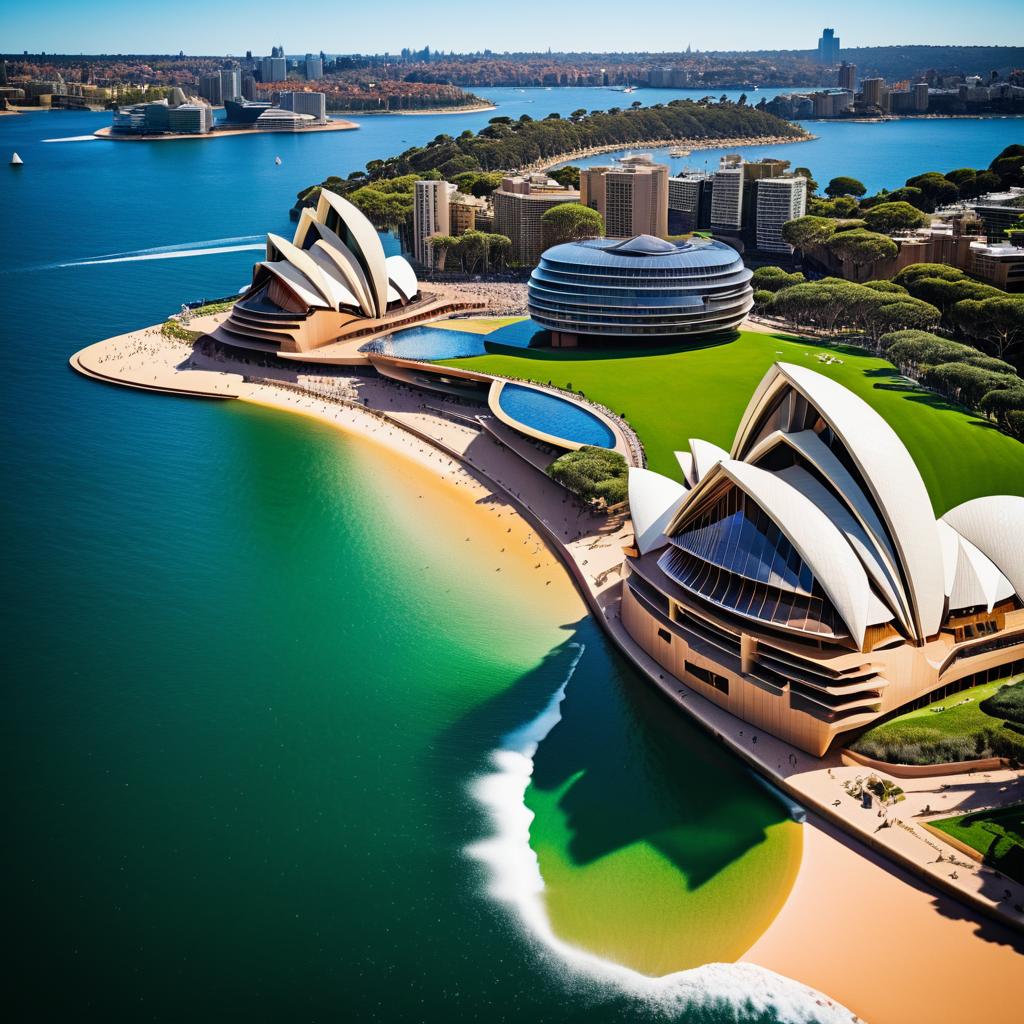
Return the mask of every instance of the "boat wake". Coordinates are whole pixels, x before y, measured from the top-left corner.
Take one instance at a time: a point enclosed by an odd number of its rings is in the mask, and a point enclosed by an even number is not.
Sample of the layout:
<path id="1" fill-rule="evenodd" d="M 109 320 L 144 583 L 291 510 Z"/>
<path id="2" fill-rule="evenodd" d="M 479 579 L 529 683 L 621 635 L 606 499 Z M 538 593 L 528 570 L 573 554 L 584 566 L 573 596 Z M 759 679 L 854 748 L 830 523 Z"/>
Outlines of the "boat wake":
<path id="1" fill-rule="evenodd" d="M 66 137 L 62 137 L 40 140 L 44 143 L 82 142 L 91 141 L 97 141 L 97 137 L 91 134 L 89 135 L 85 135 Z"/>
<path id="2" fill-rule="evenodd" d="M 564 942 L 553 932 L 544 903 L 544 882 L 529 838 L 533 816 L 524 799 L 533 773 L 536 750 L 561 719 L 561 703 L 586 647 L 582 644 L 569 644 L 576 650 L 566 676 L 547 705 L 534 719 L 505 736 L 491 756 L 493 771 L 472 781 L 470 791 L 493 825 L 491 835 L 466 847 L 465 853 L 484 868 L 487 896 L 506 907 L 541 952 L 574 988 L 586 979 L 590 994 L 633 998 L 661 1017 L 695 1019 L 694 1012 L 707 1011 L 709 1019 L 739 1021 L 766 1017 L 787 1024 L 848 1024 L 856 1019 L 850 1011 L 807 986 L 757 965 L 745 963 L 713 963 L 660 977 L 650 977 Z"/>
<path id="3" fill-rule="evenodd" d="M 247 235 L 198 241 L 85 257 L 73 260 L 32 266 L 17 266 L 0 272 L 5 273 L 61 269 L 75 267 L 156 260 L 175 259 L 215 255 L 245 251 L 263 250 L 265 246 L 264 235 Z"/>

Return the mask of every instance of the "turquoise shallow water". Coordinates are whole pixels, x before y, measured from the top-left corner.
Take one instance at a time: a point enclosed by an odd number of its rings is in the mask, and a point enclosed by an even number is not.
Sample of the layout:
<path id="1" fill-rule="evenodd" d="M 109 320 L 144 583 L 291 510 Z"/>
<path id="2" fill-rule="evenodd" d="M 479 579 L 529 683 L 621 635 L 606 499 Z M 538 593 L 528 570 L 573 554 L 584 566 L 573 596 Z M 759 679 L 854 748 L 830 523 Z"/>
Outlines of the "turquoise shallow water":
<path id="1" fill-rule="evenodd" d="M 100 386 L 71 374 L 66 358 L 84 344 L 161 319 L 182 301 L 231 293 L 247 281 L 254 250 L 183 254 L 255 244 L 264 230 L 288 231 L 287 209 L 298 187 L 438 133 L 483 124 L 484 116 L 367 119 L 360 132 L 143 146 L 97 142 L 49 144 L 42 139 L 83 134 L 107 122 L 105 115 L 41 114 L 0 119 L 0 152 L 17 149 L 26 166 L 0 169 L 0 227 L 14 256 L 0 274 L 4 444 L 0 449 L 5 713 L 0 728 L 8 829 L 3 849 L 13 1003 L 20 1019 L 619 1020 L 648 1007 L 639 996 L 574 976 L 544 953 L 504 906 L 486 898 L 482 873 L 462 852 L 493 827 L 467 790 L 505 734 L 537 714 L 565 678 L 577 641 L 586 644 L 558 726 L 540 748 L 543 792 L 589 778 L 565 808 L 573 835 L 564 855 L 588 866 L 628 845 L 670 852 L 682 885 L 707 887 L 753 851 L 773 849 L 783 812 L 724 753 L 664 708 L 614 657 L 590 621 L 555 622 L 524 588 L 505 585 L 486 555 L 410 484 L 408 474 L 375 466 L 369 447 L 310 422 L 248 407 L 181 401 Z M 694 996 L 670 1014 L 685 1020 L 774 1020 L 775 1012 L 695 1007 Z M 671 829 L 681 822 L 696 837 L 710 820 L 718 839 L 698 857 Z M 510 96 L 509 110 L 544 101 L 574 109 L 578 96 L 538 92 Z M 771 856 L 750 893 L 782 883 L 782 864 Z M 715 929 L 714 918 L 693 916 L 692 929 Z"/>

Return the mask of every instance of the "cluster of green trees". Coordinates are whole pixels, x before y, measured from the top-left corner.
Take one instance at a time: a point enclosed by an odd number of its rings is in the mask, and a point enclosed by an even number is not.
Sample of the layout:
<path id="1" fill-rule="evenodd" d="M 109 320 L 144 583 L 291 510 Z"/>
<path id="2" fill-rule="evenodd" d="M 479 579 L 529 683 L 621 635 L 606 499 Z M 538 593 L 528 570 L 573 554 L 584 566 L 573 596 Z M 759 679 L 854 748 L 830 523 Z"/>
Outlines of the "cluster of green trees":
<path id="1" fill-rule="evenodd" d="M 904 288 L 889 282 L 872 282 L 860 284 L 833 277 L 807 282 L 801 273 L 788 274 L 776 267 L 763 267 L 755 271 L 752 284 L 755 289 L 754 300 L 759 311 L 778 317 L 798 326 L 812 325 L 828 332 L 843 330 L 857 331 L 877 347 L 880 338 L 890 332 L 909 329 L 930 330 L 938 326 L 942 314 L 935 306 L 914 297 Z"/>
<path id="2" fill-rule="evenodd" d="M 571 241 L 605 236 L 605 227 L 601 213 L 579 203 L 563 203 L 548 209 L 541 217 L 541 223 L 543 243 L 545 248 Z"/>
<path id="3" fill-rule="evenodd" d="M 868 211 L 887 204 L 904 203 L 920 212 L 930 213 L 940 207 L 962 200 L 970 200 L 986 193 L 1024 184 L 1024 145 L 1014 144 L 1005 148 L 985 169 L 959 168 L 946 172 L 930 171 L 908 178 L 902 187 L 892 191 L 883 189 L 873 196 L 866 196 L 867 189 L 859 180 L 846 176 L 835 177 L 823 188 L 824 196 L 816 195 L 819 187 L 808 168 L 797 168 L 795 173 L 808 177 L 809 200 L 808 211 L 811 215 L 842 219 L 866 215 Z M 887 230 L 870 226 L 874 230 Z"/>
<path id="4" fill-rule="evenodd" d="M 434 265 L 437 270 L 452 270 L 457 265 L 464 273 L 503 272 L 507 267 L 512 244 L 506 235 L 470 230 L 458 236 L 446 235 L 436 235 L 429 239 L 434 258 Z"/>
<path id="5" fill-rule="evenodd" d="M 577 450 L 562 455 L 548 467 L 548 475 L 574 493 L 591 502 L 597 503 L 602 500 L 610 507 L 626 500 L 628 496 L 628 466 L 622 454 L 599 447 L 585 446 Z"/>
<path id="6" fill-rule="evenodd" d="M 1000 687 L 995 693 L 980 703 L 980 708 L 986 713 L 1024 726 L 1024 681 Z"/>
<path id="7" fill-rule="evenodd" d="M 724 102 L 678 100 L 650 107 L 588 112 L 580 108 L 564 119 L 557 112 L 540 121 L 523 114 L 517 121 L 507 116 L 495 116 L 481 132 L 465 131 L 457 137 L 441 133 L 425 146 L 412 147 L 397 156 L 368 162 L 365 172 L 354 172 L 345 179 L 333 177 L 299 192 L 299 202 L 315 197 L 314 190 L 323 187 L 346 193 L 382 179 L 394 179 L 413 174 L 423 179 L 432 171 L 450 181 L 467 172 L 488 172 L 516 168 L 578 149 L 613 144 L 629 145 L 653 140 L 753 138 L 764 136 L 799 138 L 803 131 L 789 122 L 748 106 Z"/>
<path id="8" fill-rule="evenodd" d="M 885 356 L 905 374 L 914 378 L 958 404 L 977 409 L 1010 435 L 1024 440 L 1024 382 L 1012 364 L 981 352 L 972 346 L 922 331 L 904 329 L 879 338 L 879 345 Z"/>

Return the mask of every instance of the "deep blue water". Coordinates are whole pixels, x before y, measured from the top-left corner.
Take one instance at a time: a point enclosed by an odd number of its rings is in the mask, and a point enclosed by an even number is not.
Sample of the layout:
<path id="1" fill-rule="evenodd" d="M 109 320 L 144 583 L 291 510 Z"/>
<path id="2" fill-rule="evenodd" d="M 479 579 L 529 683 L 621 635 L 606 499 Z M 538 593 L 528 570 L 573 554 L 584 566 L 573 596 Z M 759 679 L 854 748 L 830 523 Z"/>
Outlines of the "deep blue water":
<path id="1" fill-rule="evenodd" d="M 499 402 L 502 410 L 521 423 L 554 436 L 585 445 L 609 448 L 614 447 L 615 439 L 610 429 L 597 417 L 585 409 L 561 397 L 516 384 L 507 384 L 500 393 Z"/>
<path id="2" fill-rule="evenodd" d="M 64 1002 L 62 1020 L 104 1015 L 104 1019 L 371 1019 L 389 998 L 402 1000 L 403 1019 L 586 1020 L 634 1019 L 643 1006 L 598 1007 L 558 981 L 506 918 L 457 886 L 466 879 L 460 844 L 479 827 L 465 801 L 462 757 L 470 746 L 483 758 L 492 718 L 405 758 L 409 785 L 390 790 L 382 783 L 405 738 L 389 718 L 395 693 L 438 713 L 457 698 L 433 686 L 473 687 L 508 669 L 517 645 L 516 619 L 492 582 L 465 600 L 485 658 L 465 679 L 449 680 L 437 658 L 424 691 L 419 638 L 452 622 L 417 603 L 413 575 L 437 595 L 467 586 L 438 550 L 420 560 L 404 491 L 379 496 L 373 521 L 346 491 L 373 482 L 355 447 L 304 422 L 248 408 L 172 399 L 98 385 L 70 372 L 67 357 L 88 343 L 159 321 L 186 301 L 232 293 L 248 282 L 258 247 L 265 231 L 290 233 L 288 210 L 299 188 L 436 136 L 482 126 L 492 114 L 365 117 L 359 131 L 306 136 L 266 135 L 149 144 L 42 140 L 85 135 L 108 123 L 110 115 L 66 112 L 0 117 L 0 228 L 5 254 L 0 276 L 2 550 L 4 707 L 0 741 L 9 797 L 2 860 L 8 885 L 9 967 L 37 1002 L 21 1019 L 47 1019 L 41 1003 Z M 620 764 L 637 768 L 636 791 L 699 775 L 720 779 L 733 762 L 627 687 L 599 705 L 608 722 L 632 730 Z M 908 139 L 923 126 L 839 126 L 799 150 L 821 179 L 840 171 L 896 185 L 907 176 Z M 980 163 L 1019 135 L 1018 122 L 945 122 L 925 124 L 960 155 L 949 164 Z M 625 104 L 609 90 L 489 90 L 511 116 Z M 586 633 L 584 706 L 624 676 L 598 635 L 584 624 L 564 635 Z M 365 717 L 346 720 L 336 687 L 348 685 L 384 694 L 366 705 L 391 731 L 385 743 L 368 742 Z M 387 612 L 368 620 L 353 618 L 346 594 L 383 588 Z M 540 667 L 529 686 L 543 707 L 560 675 Z M 379 644 L 380 662 L 352 678 L 352 653 Z M 678 750 L 692 750 L 698 763 L 674 774 L 664 769 Z M 367 871 L 382 885 L 380 906 L 365 912 Z M 747 822 L 758 791 L 736 784 L 745 801 L 731 817 Z M 447 846 L 421 842 L 417 828 L 443 827 Z M 381 572 L 376 559 L 400 554 L 405 574 Z M 414 865 L 423 882 L 410 895 L 400 884 Z M 439 764 L 459 783 L 438 797 Z M 640 90 L 632 97 L 649 103 L 680 94 Z M 519 709 L 502 704 L 502 728 L 515 727 Z M 910 170 L 934 166 L 935 142 Z M 433 923 L 444 916 L 448 942 L 437 945 Z M 370 814 L 379 805 L 394 806 L 393 820 Z M 17 171 L 5 165 L 13 150 L 26 161 Z"/>

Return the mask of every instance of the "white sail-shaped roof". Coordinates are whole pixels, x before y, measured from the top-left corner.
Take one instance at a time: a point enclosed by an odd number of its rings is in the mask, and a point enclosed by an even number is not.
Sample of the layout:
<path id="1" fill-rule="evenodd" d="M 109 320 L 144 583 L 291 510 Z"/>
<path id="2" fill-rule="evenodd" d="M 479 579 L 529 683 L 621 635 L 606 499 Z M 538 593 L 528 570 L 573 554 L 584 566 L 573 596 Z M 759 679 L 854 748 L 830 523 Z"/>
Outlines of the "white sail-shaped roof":
<path id="1" fill-rule="evenodd" d="M 942 517 L 943 521 L 982 553 L 1004 576 L 1017 595 L 1024 596 L 1024 497 L 1001 495 L 974 499 L 957 506 Z"/>
<path id="2" fill-rule="evenodd" d="M 898 435 L 874 409 L 847 388 L 822 374 L 791 364 L 777 363 L 768 371 L 743 415 L 732 449 L 733 458 L 744 459 L 757 439 L 753 433 L 767 404 L 778 394 L 780 388 L 791 387 L 805 399 L 834 434 L 850 458 L 890 538 L 910 604 L 916 636 L 924 638 L 939 632 L 944 608 L 944 584 L 941 548 L 932 505 L 920 473 Z"/>
<path id="3" fill-rule="evenodd" d="M 689 444 L 693 459 L 694 484 L 698 482 L 718 463 L 730 458 L 729 453 L 715 444 L 702 439 L 690 439 Z"/>
<path id="4" fill-rule="evenodd" d="M 672 479 L 652 471 L 637 467 L 630 467 L 628 478 L 628 494 L 631 518 L 633 523 L 636 547 L 642 555 L 663 546 L 667 543 L 664 530 L 687 493 L 687 488 Z"/>
<path id="5" fill-rule="evenodd" d="M 387 294 L 388 280 L 385 254 L 379 236 L 367 218 L 349 201 L 324 188 L 319 195 L 316 220 L 328 223 L 328 211 L 333 210 L 351 237 L 347 239 L 339 235 L 362 266 L 369 281 L 376 315 L 381 317 L 387 308 Z"/>

